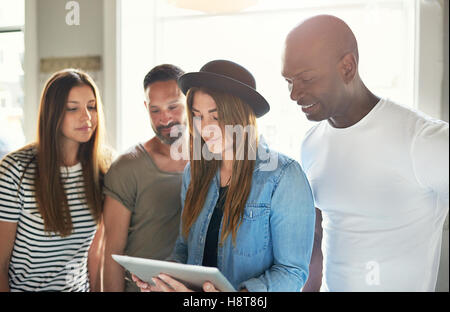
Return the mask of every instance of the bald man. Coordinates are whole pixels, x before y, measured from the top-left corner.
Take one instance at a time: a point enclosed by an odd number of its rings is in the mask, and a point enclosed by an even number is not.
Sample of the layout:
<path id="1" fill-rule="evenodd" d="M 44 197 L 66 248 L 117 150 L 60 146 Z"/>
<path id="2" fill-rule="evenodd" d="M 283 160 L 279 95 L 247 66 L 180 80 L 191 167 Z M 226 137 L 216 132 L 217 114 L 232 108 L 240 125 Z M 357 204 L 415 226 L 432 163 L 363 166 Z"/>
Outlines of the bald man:
<path id="1" fill-rule="evenodd" d="M 315 243 L 310 266 L 310 277 L 303 290 L 340 291 L 434 291 L 437 278 L 443 225 L 448 212 L 449 194 L 448 162 L 449 158 L 449 130 L 448 123 L 430 118 L 424 114 L 375 95 L 365 86 L 358 73 L 358 51 L 357 42 L 350 28 L 340 19 L 326 14 L 307 19 L 291 31 L 286 39 L 282 73 L 289 85 L 291 99 L 296 102 L 309 120 L 318 122 L 306 135 L 302 144 L 301 162 L 310 182 L 314 195 L 317 215 Z"/>

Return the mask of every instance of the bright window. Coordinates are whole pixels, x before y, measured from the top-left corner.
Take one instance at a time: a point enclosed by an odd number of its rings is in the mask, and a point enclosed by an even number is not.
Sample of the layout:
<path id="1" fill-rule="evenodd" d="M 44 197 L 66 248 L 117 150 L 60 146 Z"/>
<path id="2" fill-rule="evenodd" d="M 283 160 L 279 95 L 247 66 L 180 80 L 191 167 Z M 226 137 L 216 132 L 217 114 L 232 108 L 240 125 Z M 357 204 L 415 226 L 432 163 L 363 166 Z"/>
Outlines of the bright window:
<path id="1" fill-rule="evenodd" d="M 259 129 L 272 147 L 298 160 L 302 138 L 313 123 L 308 121 L 294 102 L 290 100 L 287 85 L 281 75 L 281 54 L 285 38 L 288 32 L 303 19 L 318 14 L 331 14 L 342 18 L 353 30 L 358 41 L 360 56 L 359 72 L 363 80 L 369 88 L 379 95 L 409 106 L 413 106 L 414 48 L 414 2 L 409 0 L 372 1 L 360 0 L 307 1 L 289 0 L 263 0 L 239 13 L 225 14 L 210 14 L 178 8 L 166 0 L 149 1 L 137 0 L 133 2 L 123 1 L 121 12 L 122 27 L 121 64 L 121 79 L 122 91 L 118 150 L 122 151 L 139 141 L 146 141 L 152 134 L 149 118 L 143 104 L 142 79 L 153 66 L 163 63 L 171 63 L 179 66 L 186 71 L 198 71 L 203 64 L 214 59 L 228 59 L 243 65 L 252 72 L 256 79 L 257 89 L 270 103 L 272 111 L 258 120 Z"/>
<path id="2" fill-rule="evenodd" d="M 23 67 L 24 45 L 23 24 L 24 26 L 24 1 L 12 1 L 0 0 L 0 158 L 6 153 L 15 149 L 21 146 L 25 143 L 25 139 L 22 126 L 24 95 L 23 90 L 24 76 Z"/>

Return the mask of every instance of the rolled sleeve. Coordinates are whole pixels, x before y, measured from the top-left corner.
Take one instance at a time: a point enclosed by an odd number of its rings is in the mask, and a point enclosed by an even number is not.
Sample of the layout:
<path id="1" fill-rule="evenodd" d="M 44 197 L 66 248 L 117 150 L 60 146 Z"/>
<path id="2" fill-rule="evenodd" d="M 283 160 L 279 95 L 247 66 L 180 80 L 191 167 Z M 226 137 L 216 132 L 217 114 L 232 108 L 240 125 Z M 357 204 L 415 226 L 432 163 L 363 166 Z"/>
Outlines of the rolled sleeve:
<path id="1" fill-rule="evenodd" d="M 133 211 L 136 201 L 136 196 L 137 182 L 129 167 L 117 160 L 111 167 L 105 176 L 103 193 L 113 198 L 119 202 L 130 211 Z"/>

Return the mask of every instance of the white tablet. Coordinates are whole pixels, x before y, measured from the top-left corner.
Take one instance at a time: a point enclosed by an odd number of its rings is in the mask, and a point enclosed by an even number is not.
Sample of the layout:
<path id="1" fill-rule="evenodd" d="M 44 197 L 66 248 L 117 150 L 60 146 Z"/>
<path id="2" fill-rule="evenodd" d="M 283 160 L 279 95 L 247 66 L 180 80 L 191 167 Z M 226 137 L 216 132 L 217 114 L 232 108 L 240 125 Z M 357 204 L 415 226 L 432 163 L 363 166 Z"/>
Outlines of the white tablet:
<path id="1" fill-rule="evenodd" d="M 195 265 L 182 264 L 173 262 L 156 260 L 120 255 L 112 255 L 112 258 L 126 269 L 141 279 L 141 280 L 153 285 L 152 277 L 156 277 L 161 273 L 166 274 L 181 282 L 190 289 L 200 291 L 204 282 L 209 281 L 220 291 L 229 292 L 234 292 L 236 291 L 230 283 L 216 267 L 207 267 Z"/>

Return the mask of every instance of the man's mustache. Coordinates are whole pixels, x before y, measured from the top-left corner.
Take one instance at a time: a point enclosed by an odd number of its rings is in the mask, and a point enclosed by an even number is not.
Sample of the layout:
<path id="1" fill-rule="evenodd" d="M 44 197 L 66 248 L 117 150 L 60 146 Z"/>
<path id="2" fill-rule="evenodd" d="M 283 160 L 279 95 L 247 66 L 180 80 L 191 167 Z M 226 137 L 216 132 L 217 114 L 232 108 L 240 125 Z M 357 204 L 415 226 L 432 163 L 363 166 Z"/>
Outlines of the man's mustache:
<path id="1" fill-rule="evenodd" d="M 164 129 L 167 129 L 172 127 L 176 125 L 180 125 L 180 123 L 178 122 L 173 122 L 165 126 L 158 126 L 157 128 L 158 132 Z"/>

